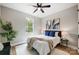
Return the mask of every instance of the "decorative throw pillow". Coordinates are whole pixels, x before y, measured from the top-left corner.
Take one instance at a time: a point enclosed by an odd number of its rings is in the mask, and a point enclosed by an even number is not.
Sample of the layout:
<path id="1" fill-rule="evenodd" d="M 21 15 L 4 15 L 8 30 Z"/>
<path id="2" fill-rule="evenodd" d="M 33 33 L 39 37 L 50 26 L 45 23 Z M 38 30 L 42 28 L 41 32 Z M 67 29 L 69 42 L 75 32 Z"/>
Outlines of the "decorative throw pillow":
<path id="1" fill-rule="evenodd" d="M 0 51 L 4 50 L 2 49 L 4 48 L 2 43 L 0 43 Z"/>
<path id="2" fill-rule="evenodd" d="M 55 37 L 55 31 L 50 31 L 50 32 L 49 36 L 54 37 Z"/>
<path id="3" fill-rule="evenodd" d="M 49 36 L 50 32 L 51 31 L 45 31 L 45 35 L 48 36 Z"/>
<path id="4" fill-rule="evenodd" d="M 58 37 L 58 32 L 55 32 L 55 37 Z"/>

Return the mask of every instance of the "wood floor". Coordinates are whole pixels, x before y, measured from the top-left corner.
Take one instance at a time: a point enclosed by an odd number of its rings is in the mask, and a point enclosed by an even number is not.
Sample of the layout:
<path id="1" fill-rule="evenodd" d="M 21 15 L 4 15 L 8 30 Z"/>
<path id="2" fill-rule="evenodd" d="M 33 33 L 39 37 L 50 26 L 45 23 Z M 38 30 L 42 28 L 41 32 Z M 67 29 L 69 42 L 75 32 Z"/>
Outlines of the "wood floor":
<path id="1" fill-rule="evenodd" d="M 72 48 L 61 45 L 57 45 L 57 47 L 56 48 L 64 51 L 69 53 L 71 55 L 79 55 L 78 51 L 73 49 Z"/>
<path id="2" fill-rule="evenodd" d="M 16 55 L 16 46 L 13 46 L 11 47 L 12 51 L 12 55 Z"/>
<path id="3" fill-rule="evenodd" d="M 65 46 L 59 45 L 58 44 L 56 48 L 64 51 L 69 53 L 71 55 L 79 55 L 79 53 L 77 52 L 78 51 L 71 48 Z M 15 47 L 17 46 L 13 46 L 12 49 L 13 56 L 14 55 L 16 55 L 16 52 Z"/>

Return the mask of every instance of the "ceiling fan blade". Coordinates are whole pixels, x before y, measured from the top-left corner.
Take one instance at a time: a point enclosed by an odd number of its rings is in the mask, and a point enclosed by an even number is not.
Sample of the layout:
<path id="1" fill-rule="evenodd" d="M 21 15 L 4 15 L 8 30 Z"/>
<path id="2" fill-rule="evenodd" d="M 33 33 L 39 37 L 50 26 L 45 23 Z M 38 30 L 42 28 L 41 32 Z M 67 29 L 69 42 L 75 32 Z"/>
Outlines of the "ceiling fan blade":
<path id="1" fill-rule="evenodd" d="M 37 6 L 40 7 L 42 6 L 42 3 L 37 3 Z"/>
<path id="2" fill-rule="evenodd" d="M 42 8 L 47 8 L 52 6 L 50 5 L 44 5 L 46 6 L 42 6 Z"/>
<path id="3" fill-rule="evenodd" d="M 43 14 L 44 12 L 44 10 L 42 9 L 40 9 Z"/>
<path id="4" fill-rule="evenodd" d="M 35 13 L 38 9 L 39 8 L 35 9 L 33 13 Z"/>
<path id="5" fill-rule="evenodd" d="M 37 6 L 39 6 L 39 3 L 37 3 Z"/>
<path id="6" fill-rule="evenodd" d="M 39 6 L 31 5 L 34 7 L 38 7 Z"/>
<path id="7" fill-rule="evenodd" d="M 40 3 L 40 6 L 42 6 L 42 3 Z"/>

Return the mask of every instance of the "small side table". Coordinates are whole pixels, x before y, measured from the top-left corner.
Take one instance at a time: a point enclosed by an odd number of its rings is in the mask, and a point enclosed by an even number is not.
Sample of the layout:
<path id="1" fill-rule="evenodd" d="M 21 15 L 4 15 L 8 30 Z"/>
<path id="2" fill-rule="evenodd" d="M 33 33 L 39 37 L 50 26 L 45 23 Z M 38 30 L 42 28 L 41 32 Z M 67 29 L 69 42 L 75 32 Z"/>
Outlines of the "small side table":
<path id="1" fill-rule="evenodd" d="M 64 38 L 62 38 L 61 41 L 62 42 L 59 44 L 64 45 L 67 47 L 68 47 L 69 40 Z"/>

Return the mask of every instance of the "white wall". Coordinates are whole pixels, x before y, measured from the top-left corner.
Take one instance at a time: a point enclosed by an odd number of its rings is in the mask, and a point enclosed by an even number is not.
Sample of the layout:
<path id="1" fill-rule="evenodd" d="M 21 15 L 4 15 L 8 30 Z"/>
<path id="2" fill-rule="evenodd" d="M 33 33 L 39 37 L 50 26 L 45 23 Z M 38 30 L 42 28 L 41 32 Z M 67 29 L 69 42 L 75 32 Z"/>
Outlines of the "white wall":
<path id="1" fill-rule="evenodd" d="M 78 39 L 77 35 L 78 31 L 77 24 L 78 26 L 77 22 L 78 18 L 77 10 L 78 6 L 74 6 L 70 8 L 69 8 L 57 13 L 53 14 L 42 19 L 42 23 L 43 21 L 42 26 L 43 24 L 42 28 L 45 29 L 46 25 L 45 26 L 46 20 L 51 19 L 51 20 L 55 18 L 60 18 L 60 25 L 61 31 L 65 31 L 69 33 L 68 34 L 66 37 L 69 41 L 69 45 L 77 48 L 78 43 L 77 45 L 78 41 L 77 43 Z"/>
<path id="2" fill-rule="evenodd" d="M 26 42 L 26 41 L 28 34 L 26 32 L 26 17 L 32 19 L 33 22 L 34 20 L 34 31 L 35 35 L 37 33 L 39 33 L 39 29 L 40 23 L 39 25 L 40 19 L 37 18 L 27 14 L 14 10 L 9 8 L 4 7 L 0 7 L 2 8 L 1 11 L 2 9 L 1 13 L 2 11 L 2 15 L 1 15 L 3 19 L 10 21 L 12 23 L 14 30 L 18 31 L 17 32 L 17 35 L 14 41 L 12 41 L 13 46 L 15 44 Z"/>

